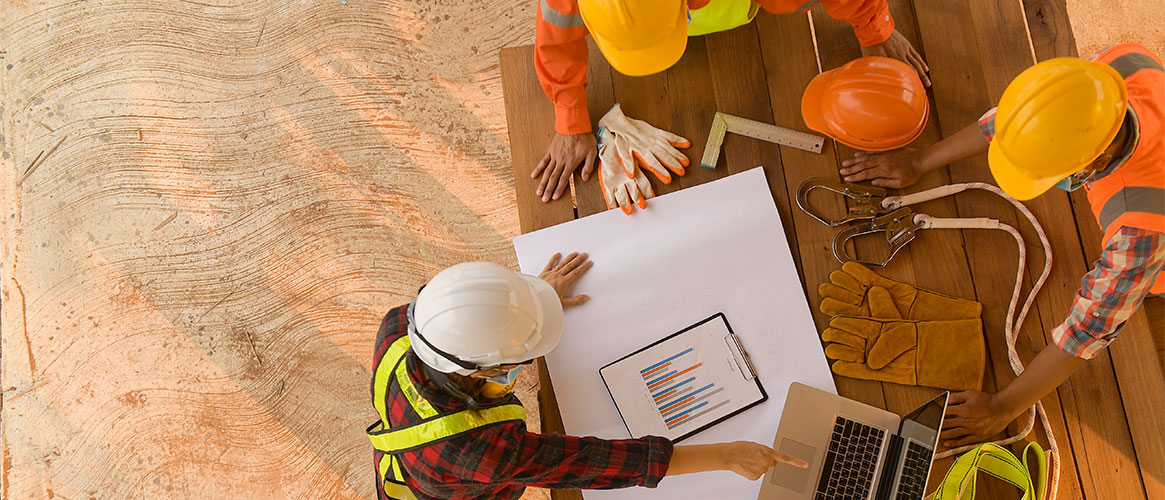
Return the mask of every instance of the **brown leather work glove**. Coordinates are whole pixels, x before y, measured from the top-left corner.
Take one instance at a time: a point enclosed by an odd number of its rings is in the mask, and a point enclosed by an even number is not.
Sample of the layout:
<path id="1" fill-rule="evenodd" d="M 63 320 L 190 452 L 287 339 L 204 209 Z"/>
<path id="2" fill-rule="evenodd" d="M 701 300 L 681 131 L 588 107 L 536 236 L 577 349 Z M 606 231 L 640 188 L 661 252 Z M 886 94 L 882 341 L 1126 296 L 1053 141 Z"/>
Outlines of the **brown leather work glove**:
<path id="1" fill-rule="evenodd" d="M 818 289 L 821 296 L 820 311 L 830 316 L 855 316 L 885 318 L 904 318 L 912 320 L 946 320 L 980 318 L 982 306 L 979 302 L 946 296 L 882 277 L 861 264 L 852 261 L 844 263 L 841 269 L 829 274 L 830 283 L 822 283 Z M 892 316 L 882 316 L 871 313 L 867 294 L 872 287 L 880 287 L 888 291 L 899 314 Z"/>
<path id="2" fill-rule="evenodd" d="M 831 370 L 838 375 L 855 378 L 956 390 L 980 390 L 985 369 L 985 343 L 980 319 L 940 320 L 920 321 L 891 318 L 884 319 L 840 316 L 832 319 L 822 336 L 826 344 L 825 351 L 826 357 L 835 360 Z M 873 287 L 870 293 L 870 303 L 874 313 L 889 316 L 895 316 L 890 296 L 884 289 Z"/>

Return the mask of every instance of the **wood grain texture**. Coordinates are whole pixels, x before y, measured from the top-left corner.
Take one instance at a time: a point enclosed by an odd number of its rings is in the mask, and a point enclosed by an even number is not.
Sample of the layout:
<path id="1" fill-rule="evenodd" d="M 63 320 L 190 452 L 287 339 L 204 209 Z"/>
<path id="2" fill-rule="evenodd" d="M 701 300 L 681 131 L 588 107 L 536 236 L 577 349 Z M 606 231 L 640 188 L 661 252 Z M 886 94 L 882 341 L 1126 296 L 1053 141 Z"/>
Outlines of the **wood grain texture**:
<path id="1" fill-rule="evenodd" d="M 1066 0 L 1024 0 L 1022 2 L 1031 39 L 1036 55 L 1037 60 L 1041 61 L 1056 57 L 1077 57 L 1077 47 L 1068 13 Z"/>
<path id="2" fill-rule="evenodd" d="M 976 299 L 976 293 L 964 247 L 964 237 L 961 231 L 934 230 L 921 232 L 889 265 L 879 271 L 884 276 L 950 296 Z M 817 7 L 811 11 L 823 69 L 832 69 L 862 55 L 851 26 L 828 17 L 823 8 Z M 903 386 L 886 382 L 883 386 L 888 410 L 901 414 L 908 412 L 938 394 L 936 389 Z M 890 4 L 896 27 L 925 57 L 925 48 L 920 41 L 912 7 L 909 1 L 895 1 Z M 993 361 L 1007 357 L 1001 335 L 991 335 L 992 330 L 987 328 L 990 364 L 985 372 L 984 391 L 996 391 L 995 369 L 1009 370 L 1008 366 Z M 915 212 L 940 217 L 960 217 L 954 196 L 911 207 Z M 855 244 L 856 255 L 879 260 L 886 255 L 884 237 L 860 239 Z M 915 192 L 950 183 L 949 173 L 943 168 L 930 173 L 904 192 Z M 942 139 L 937 120 L 931 119 L 921 135 L 909 147 L 922 148 Z M 987 482 L 982 485 L 984 495 L 1003 498 L 1011 493 L 1006 486 L 996 482 Z M 1001 309 L 984 308 L 983 315 L 987 325 L 1002 325 L 1005 306 Z M 1003 258 L 996 266 L 1001 279 L 1014 279 L 1014 262 Z M 855 150 L 838 143 L 839 162 L 853 157 Z M 955 459 L 951 458 L 936 463 L 935 471 L 947 470 Z M 941 474 L 932 474 L 928 485 L 932 490 L 942 479 Z M 985 216 L 991 213 L 976 213 L 967 216 Z M 991 355 L 1002 351 L 1002 356 Z"/>
<path id="3" fill-rule="evenodd" d="M 808 15 L 772 16 L 762 12 L 754 22 L 758 32 L 774 125 L 803 129 L 800 118 L 800 97 L 804 88 L 817 73 L 818 63 L 813 48 Z M 817 285 L 828 280 L 828 274 L 841 266 L 832 257 L 831 248 L 835 230 L 824 226 L 800 210 L 790 210 L 792 223 L 797 238 L 789 244 L 796 245 L 801 256 L 802 285 L 807 292 L 807 299 L 813 311 L 815 323 L 819 332 L 824 330 L 830 319 L 816 307 L 820 302 Z M 788 200 L 795 200 L 797 188 L 804 179 L 816 176 L 838 178 L 834 141 L 826 141 L 821 153 L 817 154 L 781 146 L 780 157 Z M 834 377 L 839 393 L 865 403 L 885 408 L 886 402 L 881 384 L 876 382 Z M 844 203 L 838 198 L 829 198 L 813 204 L 834 213 L 845 212 Z"/>
<path id="4" fill-rule="evenodd" d="M 374 498 L 371 449 L 363 430 L 375 417 L 368 399 L 372 344 L 380 318 L 390 308 L 407 302 L 438 269 L 476 258 L 517 267 L 509 240 L 519 229 L 496 50 L 533 41 L 533 5 L 495 1 L 439 6 L 423 1 L 299 2 L 130 2 L 5 2 L 0 5 L 0 91 L 2 310 L 1 497 L 14 499 L 231 498 Z"/>

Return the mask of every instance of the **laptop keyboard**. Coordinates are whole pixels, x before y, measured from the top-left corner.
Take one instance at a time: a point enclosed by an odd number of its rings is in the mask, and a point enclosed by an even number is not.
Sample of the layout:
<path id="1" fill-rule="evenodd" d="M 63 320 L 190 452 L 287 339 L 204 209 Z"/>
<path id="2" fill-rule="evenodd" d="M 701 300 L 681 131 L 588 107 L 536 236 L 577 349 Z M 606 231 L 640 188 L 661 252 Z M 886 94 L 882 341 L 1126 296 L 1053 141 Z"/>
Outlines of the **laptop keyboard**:
<path id="1" fill-rule="evenodd" d="M 835 425 L 814 500 L 841 500 L 862 499 L 867 497 L 872 485 L 885 431 L 861 423 L 838 416 Z"/>
<path id="2" fill-rule="evenodd" d="M 912 441 L 908 445 L 904 464 L 902 470 L 896 500 L 922 500 L 925 490 L 925 483 L 931 463 L 931 457 L 932 451 Z"/>

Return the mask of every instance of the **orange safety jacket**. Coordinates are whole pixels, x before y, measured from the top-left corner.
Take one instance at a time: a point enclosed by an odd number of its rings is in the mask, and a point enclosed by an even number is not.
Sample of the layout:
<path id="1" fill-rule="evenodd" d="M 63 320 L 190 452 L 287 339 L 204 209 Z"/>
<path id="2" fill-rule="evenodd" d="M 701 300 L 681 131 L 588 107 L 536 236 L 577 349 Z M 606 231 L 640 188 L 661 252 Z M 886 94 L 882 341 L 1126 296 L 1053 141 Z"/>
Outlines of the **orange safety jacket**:
<path id="1" fill-rule="evenodd" d="M 544 91 L 554 104 L 555 114 L 555 131 L 562 134 L 581 134 L 592 130 L 586 99 L 586 77 L 588 50 L 586 39 L 588 32 L 579 13 L 577 0 L 540 0 L 536 20 L 535 69 Z M 884 42 L 893 33 L 894 25 L 886 0 L 754 0 L 773 15 L 807 11 L 818 3 L 823 5 L 828 15 L 838 20 L 851 24 L 861 46 L 865 47 Z M 739 0 L 687 0 L 688 8 L 694 11 L 704 8 L 711 3 L 734 2 Z M 731 29 L 737 25 L 725 25 L 723 29 Z"/>
<path id="2" fill-rule="evenodd" d="M 1104 233 L 1103 241 L 1107 241 L 1122 227 L 1132 227 L 1165 234 L 1165 72 L 1160 58 L 1141 45 L 1133 43 L 1123 43 L 1100 51 L 1094 57 L 1095 61 L 1110 65 L 1124 78 L 1129 97 L 1128 105 L 1138 127 L 1133 136 L 1136 141 L 1134 150 L 1124 163 L 1092 175 L 1085 187 L 1093 213 Z M 1149 292 L 1156 294 L 1165 293 L 1165 272 L 1156 279 Z"/>

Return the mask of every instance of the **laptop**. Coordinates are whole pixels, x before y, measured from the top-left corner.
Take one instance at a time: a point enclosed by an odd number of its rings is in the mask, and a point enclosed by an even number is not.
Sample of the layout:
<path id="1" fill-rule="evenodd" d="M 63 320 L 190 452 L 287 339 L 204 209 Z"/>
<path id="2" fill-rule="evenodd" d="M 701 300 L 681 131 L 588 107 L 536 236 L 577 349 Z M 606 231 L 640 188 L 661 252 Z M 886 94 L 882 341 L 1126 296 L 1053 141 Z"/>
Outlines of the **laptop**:
<path id="1" fill-rule="evenodd" d="M 773 447 L 777 451 L 797 457 L 809 463 L 807 470 L 782 463 L 766 472 L 758 499 L 859 500 L 919 500 L 923 498 L 950 392 L 945 392 L 901 418 L 893 413 L 795 382 L 790 387 Z"/>

